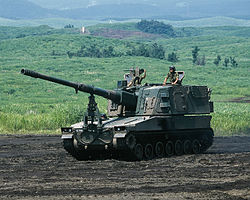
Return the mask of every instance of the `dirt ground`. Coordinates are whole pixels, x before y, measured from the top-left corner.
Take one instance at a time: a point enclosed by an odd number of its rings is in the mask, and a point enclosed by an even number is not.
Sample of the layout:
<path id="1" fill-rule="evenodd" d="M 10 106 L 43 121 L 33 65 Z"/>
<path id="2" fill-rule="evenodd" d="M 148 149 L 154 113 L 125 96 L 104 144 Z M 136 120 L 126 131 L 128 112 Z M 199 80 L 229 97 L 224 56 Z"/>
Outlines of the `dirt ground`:
<path id="1" fill-rule="evenodd" d="M 96 36 L 100 36 L 108 38 L 110 38 L 125 39 L 131 37 L 137 37 L 151 39 L 158 38 L 162 36 L 158 34 L 152 34 L 146 33 L 139 31 L 135 31 L 117 30 L 112 29 L 104 28 L 97 31 L 92 32 L 91 35 Z"/>
<path id="2" fill-rule="evenodd" d="M 213 146 L 208 150 L 206 154 L 194 155 L 187 155 L 176 157 L 157 159 L 149 161 L 135 162 L 128 162 L 115 160 L 93 161 L 76 161 L 65 152 L 61 144 L 60 136 L 8 136 L 0 135 L 0 199 L 47 199 L 123 199 L 202 199 L 250 199 L 250 137 L 216 137 Z"/>

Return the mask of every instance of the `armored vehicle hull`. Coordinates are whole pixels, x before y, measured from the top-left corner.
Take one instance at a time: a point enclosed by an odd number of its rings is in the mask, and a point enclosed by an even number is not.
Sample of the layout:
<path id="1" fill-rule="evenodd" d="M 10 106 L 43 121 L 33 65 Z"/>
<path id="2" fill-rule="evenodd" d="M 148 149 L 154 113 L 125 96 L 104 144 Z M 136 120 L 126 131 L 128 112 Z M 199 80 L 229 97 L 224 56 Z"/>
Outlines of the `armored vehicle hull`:
<path id="1" fill-rule="evenodd" d="M 152 117 L 148 116 L 137 116 L 135 117 L 123 117 L 105 121 L 103 123 L 103 128 L 106 129 L 106 133 L 98 135 L 94 132 L 84 132 L 82 128 L 84 126 L 82 122 L 74 125 L 68 128 L 62 128 L 62 137 L 65 150 L 69 152 L 74 157 L 79 160 L 95 159 L 116 158 L 124 160 L 146 160 L 161 157 L 166 157 L 175 155 L 190 154 L 196 154 L 204 152 L 213 144 L 213 131 L 210 127 L 211 116 L 170 116 L 166 117 L 162 116 L 156 116 Z"/>

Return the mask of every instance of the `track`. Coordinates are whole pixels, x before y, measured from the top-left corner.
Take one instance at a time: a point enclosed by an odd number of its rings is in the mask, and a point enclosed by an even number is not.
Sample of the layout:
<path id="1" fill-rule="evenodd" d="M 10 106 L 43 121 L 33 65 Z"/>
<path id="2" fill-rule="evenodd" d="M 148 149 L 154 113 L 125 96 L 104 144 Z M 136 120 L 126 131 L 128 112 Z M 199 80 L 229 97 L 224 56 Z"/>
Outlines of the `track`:
<path id="1" fill-rule="evenodd" d="M 63 148 L 61 143 L 60 136 L 6 136 L 0 135 L 0 199 L 92 199 L 204 199 L 250 199 L 250 137 L 215 137 L 214 144 L 205 154 L 195 155 L 188 155 L 137 162 L 130 162 L 113 160 L 95 161 L 77 161 L 68 155 Z"/>

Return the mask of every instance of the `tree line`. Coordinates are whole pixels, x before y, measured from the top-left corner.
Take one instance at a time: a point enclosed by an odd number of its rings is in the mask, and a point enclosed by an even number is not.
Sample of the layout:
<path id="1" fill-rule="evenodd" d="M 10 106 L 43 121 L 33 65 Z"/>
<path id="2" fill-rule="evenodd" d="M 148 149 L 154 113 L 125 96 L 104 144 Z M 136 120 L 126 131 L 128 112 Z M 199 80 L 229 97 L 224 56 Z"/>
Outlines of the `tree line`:
<path id="1" fill-rule="evenodd" d="M 199 53 L 200 50 L 198 46 L 195 46 L 193 50 L 192 51 L 193 64 L 202 66 L 206 65 L 206 59 L 205 55 L 200 56 Z M 235 57 L 229 56 L 231 57 L 225 57 L 223 62 L 222 65 L 226 67 L 238 67 L 238 64 L 236 60 L 235 61 Z M 221 56 L 220 55 L 216 55 L 218 56 L 214 59 L 213 63 L 217 66 L 219 66 L 222 60 Z"/>
<path id="2" fill-rule="evenodd" d="M 122 52 L 117 50 L 115 50 L 114 46 L 110 45 L 106 47 L 101 48 L 96 45 L 92 45 L 88 46 L 82 45 L 78 51 L 74 52 L 68 51 L 67 54 L 69 58 L 72 58 L 73 56 L 78 57 L 86 57 L 107 58 L 113 57 L 128 56 L 141 56 L 154 58 L 161 59 L 165 59 L 165 51 L 162 45 L 156 44 L 158 43 L 154 43 L 152 44 L 142 44 L 134 46 L 130 44 L 129 48 L 126 52 Z"/>
<path id="3" fill-rule="evenodd" d="M 90 46 L 82 45 L 79 50 L 75 52 L 67 51 L 67 54 L 69 58 L 76 57 L 85 57 L 106 58 L 126 56 L 140 56 L 161 59 L 165 59 L 169 61 L 170 62 L 175 63 L 179 61 L 179 58 L 176 52 L 169 53 L 166 58 L 166 52 L 163 47 L 162 45 L 156 43 L 150 44 L 144 44 L 142 43 L 138 45 L 134 45 L 128 42 L 127 46 L 128 50 L 124 52 L 117 50 L 116 50 L 114 46 L 110 45 L 106 47 L 98 47 L 97 45 L 91 44 Z M 216 66 L 218 66 L 222 63 L 223 66 L 228 67 L 238 67 L 238 64 L 235 58 L 236 57 L 225 57 L 223 61 L 221 55 L 217 55 L 213 62 Z M 193 47 L 193 48 L 191 52 L 192 56 L 192 62 L 194 65 L 205 66 L 206 64 L 206 56 L 204 55 L 199 55 L 200 48 L 197 46 Z M 57 54 L 53 51 L 51 55 L 55 55 Z"/>

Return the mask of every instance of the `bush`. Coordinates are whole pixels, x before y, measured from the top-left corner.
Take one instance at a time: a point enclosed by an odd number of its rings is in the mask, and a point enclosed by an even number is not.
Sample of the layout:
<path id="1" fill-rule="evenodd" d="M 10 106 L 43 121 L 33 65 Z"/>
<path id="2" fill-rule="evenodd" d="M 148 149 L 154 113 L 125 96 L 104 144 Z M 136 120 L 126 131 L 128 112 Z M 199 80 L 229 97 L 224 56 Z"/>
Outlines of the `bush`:
<path id="1" fill-rule="evenodd" d="M 232 67 L 238 67 L 238 64 L 236 60 L 235 61 L 235 57 L 228 57 L 230 58 L 225 58 L 223 65 L 223 66 L 228 67 L 229 66 L 229 62 L 230 63 Z"/>
<path id="2" fill-rule="evenodd" d="M 204 66 L 206 63 L 206 59 L 204 54 L 201 58 L 198 56 L 195 64 L 197 65 Z"/>
<path id="3" fill-rule="evenodd" d="M 171 37 L 175 37 L 176 36 L 175 32 L 173 28 L 170 24 L 165 24 L 162 22 L 157 21 L 153 20 L 149 21 L 145 20 L 142 20 L 136 24 L 137 28 L 142 31 L 147 33 L 158 34 L 163 34 L 167 35 Z"/>
<path id="4" fill-rule="evenodd" d="M 199 54 L 197 53 L 201 50 L 197 47 L 199 46 L 195 46 L 193 50 L 192 50 L 193 64 L 196 64 L 197 62 L 198 56 Z"/>
<path id="5" fill-rule="evenodd" d="M 74 28 L 74 25 L 68 24 L 69 25 L 65 25 L 64 28 Z"/>
<path id="6" fill-rule="evenodd" d="M 223 66 L 228 67 L 229 61 L 228 57 L 227 59 L 226 57 L 224 60 Z"/>
<path id="7" fill-rule="evenodd" d="M 165 50 L 164 50 L 162 45 L 157 45 L 159 44 L 155 43 L 150 47 L 149 56 L 149 57 L 153 58 L 164 59 L 165 57 Z"/>
<path id="8" fill-rule="evenodd" d="M 177 53 L 173 52 L 170 54 L 168 54 L 168 59 L 166 59 L 170 62 L 178 62 L 178 60 Z"/>
<path id="9" fill-rule="evenodd" d="M 218 66 L 221 60 L 221 56 L 219 54 L 216 59 L 215 59 L 213 63 L 217 66 Z"/>
<path id="10" fill-rule="evenodd" d="M 237 67 L 238 65 L 238 64 L 235 59 L 234 57 L 230 57 L 230 60 L 232 67 Z"/>

